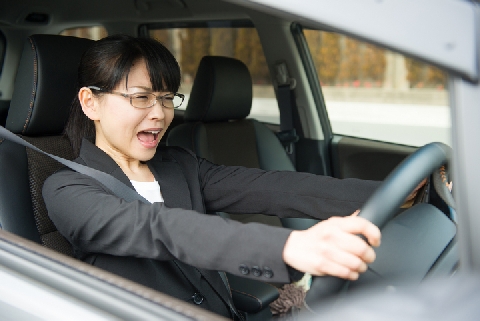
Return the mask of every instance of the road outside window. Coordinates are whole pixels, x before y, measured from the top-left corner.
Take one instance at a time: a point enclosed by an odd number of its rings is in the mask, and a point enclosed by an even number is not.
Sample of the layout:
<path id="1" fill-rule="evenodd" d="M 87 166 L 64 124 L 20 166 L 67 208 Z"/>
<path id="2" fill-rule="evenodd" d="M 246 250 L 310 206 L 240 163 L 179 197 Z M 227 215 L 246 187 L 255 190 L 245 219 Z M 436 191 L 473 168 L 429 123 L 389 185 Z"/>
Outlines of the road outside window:
<path id="1" fill-rule="evenodd" d="M 333 131 L 336 134 L 358 137 L 414 146 L 420 146 L 433 141 L 438 141 L 450 144 L 450 130 L 451 126 L 450 111 L 448 104 L 447 75 L 437 68 L 403 56 L 351 38 L 334 33 L 315 30 L 304 30 L 304 34 L 311 52 L 321 86 Z"/>

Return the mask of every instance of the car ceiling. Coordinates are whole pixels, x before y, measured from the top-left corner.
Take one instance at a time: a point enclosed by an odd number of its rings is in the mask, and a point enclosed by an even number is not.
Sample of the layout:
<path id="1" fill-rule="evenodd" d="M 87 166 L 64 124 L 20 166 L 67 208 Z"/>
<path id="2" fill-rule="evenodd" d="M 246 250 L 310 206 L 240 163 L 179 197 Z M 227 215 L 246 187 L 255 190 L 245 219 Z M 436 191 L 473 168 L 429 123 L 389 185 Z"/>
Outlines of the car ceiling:
<path id="1" fill-rule="evenodd" d="M 219 0 L 0 0 L 0 28 L 8 43 L 8 50 L 0 79 L 1 98 L 9 100 L 13 92 L 13 81 L 19 56 L 23 47 L 24 39 L 31 34 L 57 34 L 68 28 L 74 28 L 101 25 L 105 27 L 109 33 L 121 33 L 133 35 L 138 35 L 139 25 L 146 23 L 171 22 L 209 20 L 224 20 L 249 19 L 261 22 L 271 15 L 257 13 L 232 3 Z M 48 14 L 48 23 L 34 23 L 27 21 L 26 17 L 31 14 Z"/>
<path id="2" fill-rule="evenodd" d="M 86 25 L 97 23 L 101 21 L 129 22 L 168 21 L 170 16 L 175 20 L 183 19 L 187 20 L 203 18 L 215 19 L 236 18 L 244 18 L 248 16 L 237 5 L 217 0 L 96 0 L 92 1 L 84 0 L 29 0 L 9 1 L 3 0 L 0 4 L 0 21 L 3 26 L 21 27 L 30 28 L 33 24 L 25 19 L 30 13 L 43 13 L 48 14 L 51 22 L 56 25 L 73 22 Z"/>

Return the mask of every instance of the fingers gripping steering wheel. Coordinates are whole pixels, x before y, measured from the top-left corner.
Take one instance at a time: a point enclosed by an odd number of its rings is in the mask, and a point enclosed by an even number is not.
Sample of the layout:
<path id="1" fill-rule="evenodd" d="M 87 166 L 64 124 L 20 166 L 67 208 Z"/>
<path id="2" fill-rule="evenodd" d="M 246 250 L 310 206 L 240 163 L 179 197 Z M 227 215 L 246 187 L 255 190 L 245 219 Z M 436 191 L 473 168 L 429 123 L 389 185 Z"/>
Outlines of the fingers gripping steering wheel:
<path id="1" fill-rule="evenodd" d="M 456 208 L 454 199 L 451 193 L 450 189 L 448 185 L 450 181 L 449 174 L 449 168 L 447 163 L 436 170 L 432 175 L 432 182 L 436 192 L 441 199 L 450 207 L 454 209 Z"/>
<path id="2" fill-rule="evenodd" d="M 430 143 L 420 148 L 399 164 L 388 176 L 381 185 L 363 206 L 359 215 L 365 218 L 373 223 L 381 229 L 391 220 L 412 190 L 426 177 L 440 168 L 444 164 L 448 162 L 451 154 L 451 148 L 445 144 L 439 143 Z M 311 287 L 306 296 L 306 302 L 309 306 L 313 306 L 318 303 L 323 299 L 340 291 L 348 281 L 343 279 L 330 276 L 324 276 L 322 277 L 314 277 Z"/>

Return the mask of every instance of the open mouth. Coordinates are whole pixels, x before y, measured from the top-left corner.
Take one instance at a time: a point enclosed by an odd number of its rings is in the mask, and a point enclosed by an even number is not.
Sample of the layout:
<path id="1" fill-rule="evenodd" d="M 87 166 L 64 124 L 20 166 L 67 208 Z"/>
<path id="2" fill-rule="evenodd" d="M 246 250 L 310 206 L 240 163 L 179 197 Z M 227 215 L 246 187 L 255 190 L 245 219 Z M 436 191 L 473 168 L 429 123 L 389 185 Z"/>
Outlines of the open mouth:
<path id="1" fill-rule="evenodd" d="M 157 146 L 159 137 L 160 130 L 156 130 L 154 131 L 142 131 L 137 134 L 137 137 L 142 144 L 143 145 L 148 148 L 155 147 Z"/>

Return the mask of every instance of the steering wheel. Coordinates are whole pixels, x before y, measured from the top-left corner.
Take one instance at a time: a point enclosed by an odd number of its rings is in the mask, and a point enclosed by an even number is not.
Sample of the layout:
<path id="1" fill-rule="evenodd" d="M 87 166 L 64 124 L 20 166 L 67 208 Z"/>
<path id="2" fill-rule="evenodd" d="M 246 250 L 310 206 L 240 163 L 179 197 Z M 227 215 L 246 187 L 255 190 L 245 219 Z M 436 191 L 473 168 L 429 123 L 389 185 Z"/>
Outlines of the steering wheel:
<path id="1" fill-rule="evenodd" d="M 400 163 L 387 177 L 361 209 L 359 216 L 363 217 L 373 223 L 381 229 L 392 219 L 409 194 L 424 178 L 429 176 L 432 172 L 436 172 L 443 165 L 449 161 L 451 153 L 451 148 L 443 143 L 430 143 L 420 148 Z M 348 281 L 344 279 L 328 276 L 314 277 L 310 288 L 306 296 L 305 301 L 311 308 L 316 303 L 320 302 L 325 298 L 341 291 Z M 446 185 L 443 182 L 443 186 L 447 189 Z"/>

